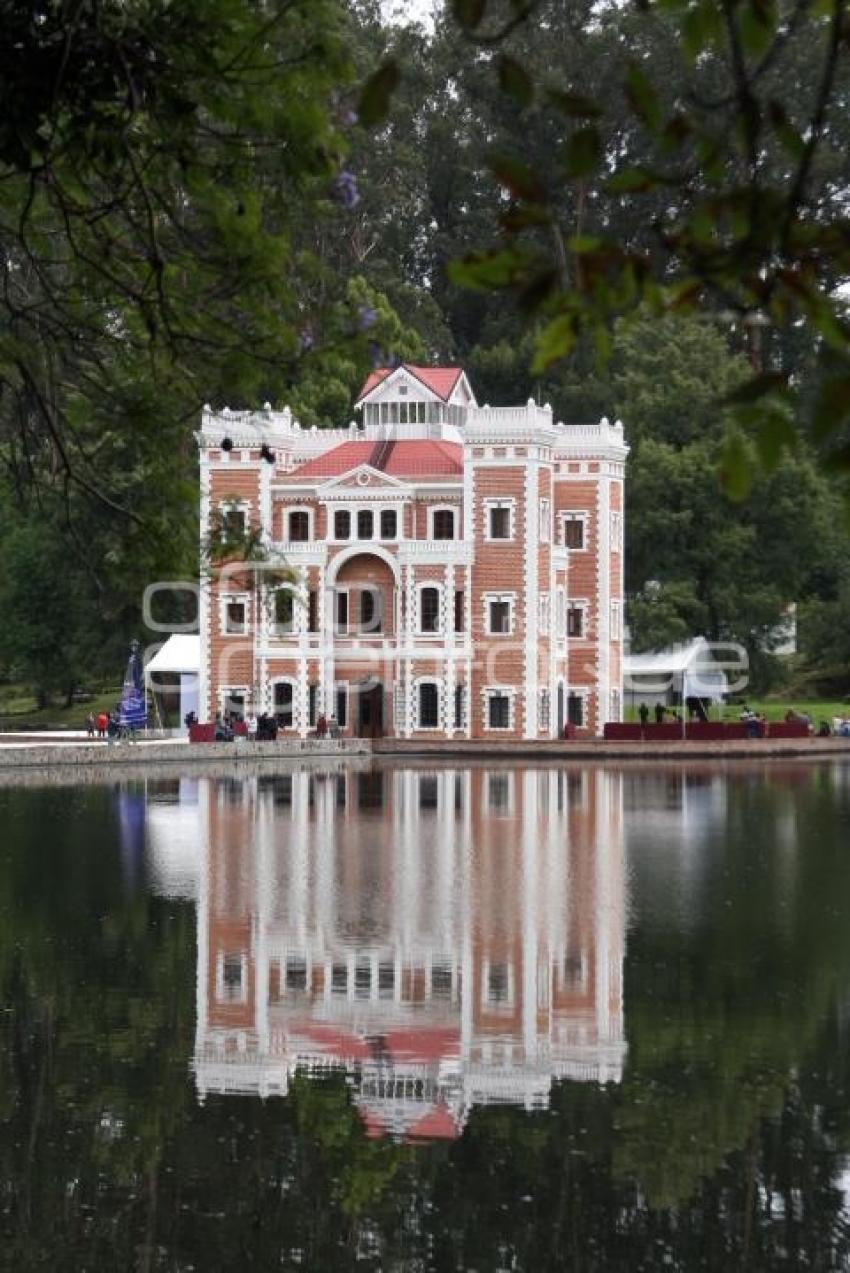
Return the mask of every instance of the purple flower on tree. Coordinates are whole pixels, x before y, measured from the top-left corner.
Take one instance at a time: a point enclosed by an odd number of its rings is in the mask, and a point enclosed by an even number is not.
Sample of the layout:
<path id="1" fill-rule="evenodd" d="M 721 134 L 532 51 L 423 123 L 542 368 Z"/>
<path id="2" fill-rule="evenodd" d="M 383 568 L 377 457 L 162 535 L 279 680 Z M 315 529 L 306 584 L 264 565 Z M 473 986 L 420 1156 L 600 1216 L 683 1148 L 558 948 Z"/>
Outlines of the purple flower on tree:
<path id="1" fill-rule="evenodd" d="M 368 305 L 360 305 L 358 312 L 358 326 L 360 331 L 366 331 L 372 328 L 376 324 L 378 317 L 376 310 L 372 307 Z"/>
<path id="2" fill-rule="evenodd" d="M 331 185 L 331 197 L 344 208 L 354 208 L 360 200 L 360 196 L 355 175 L 347 170 L 342 170 L 334 179 Z"/>
<path id="3" fill-rule="evenodd" d="M 299 334 L 299 345 L 301 352 L 307 352 L 313 347 L 314 339 L 312 332 L 309 328 L 303 328 Z"/>

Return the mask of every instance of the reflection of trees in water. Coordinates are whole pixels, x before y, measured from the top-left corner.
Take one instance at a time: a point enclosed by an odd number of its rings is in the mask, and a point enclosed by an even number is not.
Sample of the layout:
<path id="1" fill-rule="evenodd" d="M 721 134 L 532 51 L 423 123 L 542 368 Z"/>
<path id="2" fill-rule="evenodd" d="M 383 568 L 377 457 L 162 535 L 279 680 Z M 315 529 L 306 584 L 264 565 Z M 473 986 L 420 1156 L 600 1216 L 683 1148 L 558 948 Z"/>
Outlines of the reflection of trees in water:
<path id="1" fill-rule="evenodd" d="M 842 840 L 850 798 L 812 772 L 812 780 L 790 793 L 756 783 L 730 784 L 724 842 L 711 857 L 696 928 L 674 930 L 634 923 L 627 962 L 629 1065 L 621 1088 L 558 1083 L 545 1114 L 500 1107 L 475 1108 L 460 1140 L 450 1145 L 412 1146 L 369 1140 L 342 1075 L 296 1079 L 286 1100 L 216 1097 L 196 1108 L 186 1074 L 194 1016 L 195 952 L 190 909 L 125 891 L 114 846 L 116 830 L 109 791 L 86 793 L 87 819 L 68 818 L 66 793 L 3 793 L 0 814 L 13 833 L 0 856 L 0 1224 L 7 1267 L 167 1268 L 452 1269 L 597 1269 L 676 1268 L 839 1269 L 850 1259 L 837 1156 L 850 1150 L 850 1052 L 839 1022 L 850 970 L 850 865 Z M 777 832 L 791 799 L 798 832 L 794 873 L 779 870 Z"/>

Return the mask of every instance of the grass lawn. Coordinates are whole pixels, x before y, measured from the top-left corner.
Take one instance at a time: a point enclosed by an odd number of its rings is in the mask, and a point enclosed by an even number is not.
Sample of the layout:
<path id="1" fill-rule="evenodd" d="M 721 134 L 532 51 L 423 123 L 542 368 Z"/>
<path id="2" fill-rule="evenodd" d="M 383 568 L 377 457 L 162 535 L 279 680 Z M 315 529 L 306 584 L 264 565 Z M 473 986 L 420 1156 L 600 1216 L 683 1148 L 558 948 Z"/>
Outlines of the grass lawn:
<path id="1" fill-rule="evenodd" d="M 0 731 L 12 731 L 32 729 L 45 730 L 55 729 L 64 730 L 85 728 L 85 721 L 89 712 L 111 711 L 120 697 L 120 688 L 95 691 L 90 701 L 74 703 L 70 708 L 58 703 L 39 710 L 32 695 L 20 686 L 9 685 L 0 687 Z"/>
<path id="2" fill-rule="evenodd" d="M 783 698 L 779 699 L 768 699 L 748 698 L 747 703 L 751 710 L 771 721 L 782 721 L 789 710 L 809 714 L 816 728 L 825 719 L 831 726 L 835 717 L 850 716 L 850 702 L 837 700 Z M 740 716 L 741 704 L 712 706 L 709 713 L 711 720 L 738 720 Z M 624 718 L 628 721 L 639 720 L 637 708 L 628 707 Z M 650 709 L 650 721 L 654 720 L 654 714 Z"/>

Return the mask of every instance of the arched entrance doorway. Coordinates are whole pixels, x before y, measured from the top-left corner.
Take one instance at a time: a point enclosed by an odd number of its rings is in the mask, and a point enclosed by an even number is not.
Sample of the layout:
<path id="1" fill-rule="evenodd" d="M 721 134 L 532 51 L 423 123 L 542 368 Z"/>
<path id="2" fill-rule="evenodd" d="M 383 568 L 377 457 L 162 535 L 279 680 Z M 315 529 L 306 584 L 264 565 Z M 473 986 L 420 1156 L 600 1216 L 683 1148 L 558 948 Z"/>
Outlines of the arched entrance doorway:
<path id="1" fill-rule="evenodd" d="M 357 695 L 355 729 L 358 736 L 368 738 L 382 737 L 384 733 L 384 686 L 380 683 L 370 679 L 357 685 Z"/>

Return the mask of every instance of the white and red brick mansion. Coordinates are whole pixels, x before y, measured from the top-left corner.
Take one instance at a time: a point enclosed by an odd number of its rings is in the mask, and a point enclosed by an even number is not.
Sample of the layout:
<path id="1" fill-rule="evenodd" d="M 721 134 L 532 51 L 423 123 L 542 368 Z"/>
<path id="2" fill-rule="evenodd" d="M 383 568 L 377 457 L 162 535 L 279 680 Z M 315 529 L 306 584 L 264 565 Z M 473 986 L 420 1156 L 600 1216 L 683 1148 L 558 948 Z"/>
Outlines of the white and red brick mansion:
<path id="1" fill-rule="evenodd" d="M 302 429 L 288 411 L 204 412 L 200 432 L 202 541 L 222 522 L 255 534 L 263 546 L 260 563 L 231 562 L 204 577 L 201 592 L 200 715 L 273 713 L 283 735 L 306 737 L 321 716 L 335 717 L 343 733 L 405 737 L 543 739 L 560 736 L 566 723 L 595 734 L 622 714 L 623 486 L 627 452 L 621 424 L 567 425 L 555 423 L 549 406 L 480 407 L 461 368 L 402 366 L 370 374 L 356 403 L 361 420 L 339 430 Z M 293 570 L 296 584 L 282 581 L 280 566 Z"/>

